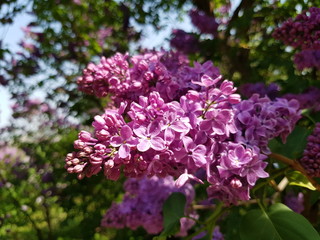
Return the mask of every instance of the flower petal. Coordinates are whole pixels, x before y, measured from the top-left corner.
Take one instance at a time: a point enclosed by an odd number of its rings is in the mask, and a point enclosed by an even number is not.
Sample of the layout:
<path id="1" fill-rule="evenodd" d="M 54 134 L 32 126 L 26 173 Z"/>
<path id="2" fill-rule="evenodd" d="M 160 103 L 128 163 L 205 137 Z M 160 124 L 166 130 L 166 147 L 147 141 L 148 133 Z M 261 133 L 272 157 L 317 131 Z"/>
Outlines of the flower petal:
<path id="1" fill-rule="evenodd" d="M 110 141 L 110 145 L 114 147 L 119 147 L 123 142 L 123 141 L 122 137 L 118 136 L 115 136 L 111 137 Z"/>
<path id="2" fill-rule="evenodd" d="M 144 152 L 148 150 L 151 146 L 150 140 L 144 139 L 140 139 L 140 141 L 138 145 L 137 144 L 137 148 L 140 152 Z"/>
<path id="3" fill-rule="evenodd" d="M 124 125 L 124 127 L 123 125 L 120 132 L 120 136 L 121 135 L 123 139 L 129 139 L 132 135 L 133 134 L 132 130 L 128 125 Z"/>
<path id="4" fill-rule="evenodd" d="M 129 156 L 130 152 L 130 147 L 128 145 L 124 144 L 122 144 L 119 149 L 118 152 L 120 158 L 127 158 Z"/>
<path id="5" fill-rule="evenodd" d="M 158 137 L 153 137 L 150 142 L 151 142 L 151 146 L 154 150 L 159 151 L 161 151 L 165 149 L 165 142 L 162 138 Z"/>
<path id="6" fill-rule="evenodd" d="M 148 134 L 152 136 L 156 136 L 160 133 L 161 129 L 161 127 L 159 121 L 154 121 L 150 123 L 147 129 Z"/>

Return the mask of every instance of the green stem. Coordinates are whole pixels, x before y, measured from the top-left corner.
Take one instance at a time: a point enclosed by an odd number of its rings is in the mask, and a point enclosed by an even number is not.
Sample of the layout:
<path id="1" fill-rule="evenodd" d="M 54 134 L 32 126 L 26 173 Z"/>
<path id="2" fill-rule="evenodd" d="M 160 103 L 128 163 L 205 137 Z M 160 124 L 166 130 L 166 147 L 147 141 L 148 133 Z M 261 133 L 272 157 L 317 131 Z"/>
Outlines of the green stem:
<path id="1" fill-rule="evenodd" d="M 298 161 L 290 159 L 280 154 L 274 153 L 272 153 L 268 156 L 282 162 L 288 165 L 295 170 L 299 171 L 300 172 L 307 177 L 309 181 L 317 190 L 318 191 L 320 191 L 320 185 L 310 176 L 309 176 L 307 172 Z"/>
<path id="2" fill-rule="evenodd" d="M 265 212 L 266 210 L 265 206 L 263 205 L 260 199 L 257 199 L 257 202 L 262 211 Z"/>
<path id="3" fill-rule="evenodd" d="M 223 208 L 223 202 L 219 202 L 216 209 L 215 209 L 214 213 L 210 216 L 206 222 L 207 222 L 207 231 L 209 238 L 210 240 L 217 220 L 221 215 L 222 214 L 224 209 Z"/>
<path id="4" fill-rule="evenodd" d="M 199 229 L 195 232 L 187 237 L 186 240 L 190 240 L 194 237 L 203 232 L 206 230 L 207 230 L 207 233 L 211 235 L 208 236 L 211 236 L 214 228 L 215 226 L 216 221 L 221 215 L 224 211 L 223 204 L 224 206 L 223 202 L 219 202 L 216 206 L 216 207 L 213 213 L 204 223 L 205 226 Z"/>
<path id="5" fill-rule="evenodd" d="M 209 109 L 215 102 L 216 101 L 211 101 L 213 102 L 207 103 L 206 109 L 205 107 L 203 114 L 202 113 L 201 117 L 204 118 L 206 113 L 207 113 Z"/>
<path id="6" fill-rule="evenodd" d="M 252 190 L 252 192 L 254 192 L 261 188 L 262 187 L 268 184 L 269 184 L 270 181 L 284 174 L 289 168 L 290 167 L 286 167 L 286 168 L 281 169 L 278 171 L 273 175 L 268 178 L 267 177 L 267 181 L 264 181 L 256 185 Z"/>

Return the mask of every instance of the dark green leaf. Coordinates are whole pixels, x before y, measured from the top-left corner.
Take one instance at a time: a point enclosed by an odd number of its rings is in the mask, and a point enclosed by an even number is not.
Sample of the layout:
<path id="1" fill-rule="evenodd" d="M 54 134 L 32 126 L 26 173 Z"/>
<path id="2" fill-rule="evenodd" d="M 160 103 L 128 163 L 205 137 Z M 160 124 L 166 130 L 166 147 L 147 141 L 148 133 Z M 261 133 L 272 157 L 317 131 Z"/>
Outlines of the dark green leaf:
<path id="1" fill-rule="evenodd" d="M 285 144 L 281 143 L 281 142 L 274 139 L 270 141 L 269 146 L 272 152 L 282 154 L 290 158 L 294 158 L 295 159 L 301 157 L 301 155 L 305 147 L 307 140 L 308 135 L 311 133 L 311 130 L 304 128 L 306 127 L 296 126 L 293 132 L 289 135 Z"/>
<path id="2" fill-rule="evenodd" d="M 253 210 L 247 213 L 243 218 L 240 227 L 240 238 L 243 240 L 288 240 L 320 240 L 320 236 L 309 222 L 301 215 L 294 212 L 290 209 L 281 203 L 278 203 L 272 206 L 271 206 L 269 211 L 265 212 L 261 210 Z"/>
<path id="3" fill-rule="evenodd" d="M 169 236 L 174 234 L 179 231 L 180 225 L 180 220 L 184 215 L 184 211 L 186 202 L 186 198 L 184 194 L 180 193 L 172 193 L 169 197 L 165 202 L 163 207 L 164 225 L 164 229 L 162 233 L 161 232 L 161 236 Z"/>

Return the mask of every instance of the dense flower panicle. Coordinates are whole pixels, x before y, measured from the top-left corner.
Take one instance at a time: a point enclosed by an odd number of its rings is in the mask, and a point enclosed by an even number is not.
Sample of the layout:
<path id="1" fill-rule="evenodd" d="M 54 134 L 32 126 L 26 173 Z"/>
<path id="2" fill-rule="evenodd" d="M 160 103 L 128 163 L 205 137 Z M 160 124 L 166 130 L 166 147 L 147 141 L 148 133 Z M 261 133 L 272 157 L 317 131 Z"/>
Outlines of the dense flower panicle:
<path id="1" fill-rule="evenodd" d="M 313 177 L 320 177 L 320 123 L 317 123 L 312 133 L 308 138 L 308 141 L 303 154 L 302 158 L 299 160 L 301 164 L 306 170 L 309 175 Z"/>
<path id="2" fill-rule="evenodd" d="M 320 8 L 315 7 L 311 7 L 309 10 L 305 11 L 300 14 L 294 19 L 290 19 L 285 22 L 282 26 L 278 28 L 274 31 L 273 36 L 277 39 L 282 40 L 285 44 L 301 50 L 301 51 L 295 54 L 294 58 L 294 62 L 299 70 L 303 70 L 305 68 L 315 68 L 320 69 Z"/>
<path id="3" fill-rule="evenodd" d="M 163 218 L 162 209 L 165 201 L 172 192 L 182 192 L 186 197 L 187 201 L 185 214 L 194 218 L 198 218 L 197 214 L 188 210 L 190 205 L 194 199 L 194 190 L 191 184 L 187 184 L 180 188 L 175 187 L 173 178 L 169 176 L 165 178 L 154 177 L 150 178 L 145 177 L 141 179 L 128 179 L 124 184 L 125 194 L 121 203 L 113 203 L 112 205 L 103 218 L 101 224 L 103 227 L 122 228 L 127 227 L 134 230 L 141 226 L 150 234 L 157 234 L 163 230 Z M 186 236 L 188 229 L 192 227 L 195 223 L 194 221 L 186 218 L 181 218 L 181 228 L 179 236 Z"/>
<path id="4" fill-rule="evenodd" d="M 281 27 L 276 29 L 273 34 L 275 38 L 283 41 L 287 45 L 292 46 L 296 48 L 307 49 L 313 49 L 320 48 L 320 27 L 319 29 L 320 21 L 320 8 L 315 7 L 311 7 L 308 11 L 304 11 L 300 14 L 294 19 L 290 19 L 283 23 Z"/>
<path id="5" fill-rule="evenodd" d="M 320 69 L 320 48 L 318 49 L 308 49 L 302 50 L 302 51 L 295 54 L 294 58 L 294 62 L 299 70 L 303 70 L 305 68 L 313 68 Z"/>
<path id="6" fill-rule="evenodd" d="M 114 56 L 107 59 L 103 57 L 98 65 L 90 63 L 83 72 L 83 76 L 79 77 L 77 82 L 80 90 L 88 94 L 92 94 L 102 98 L 110 93 L 116 105 L 123 101 L 138 101 L 139 96 L 145 96 L 154 91 L 158 91 L 165 101 L 177 100 L 190 89 L 200 88 L 191 82 L 192 78 L 195 74 L 199 78 L 208 71 L 209 73 L 212 71 L 209 66 L 204 64 L 203 72 L 199 72 L 199 68 L 190 69 L 188 60 L 185 56 L 179 53 L 162 51 L 160 52 L 151 51 L 144 54 L 131 57 L 119 53 Z M 190 72 L 190 76 L 184 73 L 186 70 Z M 216 72 L 216 68 L 209 64 L 213 68 Z"/>
<path id="7" fill-rule="evenodd" d="M 260 97 L 268 96 L 272 101 L 273 100 L 279 95 L 280 87 L 280 86 L 275 83 L 272 83 L 268 85 L 263 84 L 265 83 L 260 82 L 258 83 L 250 83 L 242 84 L 238 89 L 242 96 L 249 98 L 254 94 L 256 93 L 260 95 Z"/>
<path id="8" fill-rule="evenodd" d="M 173 29 L 172 32 L 172 37 L 170 41 L 170 45 L 177 50 L 186 54 L 190 54 L 195 53 L 199 51 L 199 41 L 193 34 L 189 33 L 186 32 L 180 29 Z"/>
<path id="9" fill-rule="evenodd" d="M 101 59 L 100 64 L 96 65 L 92 63 L 89 64 L 86 69 L 83 70 L 83 76 L 78 78 L 77 82 L 79 86 L 79 90 L 89 94 L 93 94 L 98 97 L 102 97 L 106 96 L 110 92 L 117 91 L 121 92 L 126 90 L 125 88 L 130 84 L 129 79 L 129 64 L 127 61 L 128 55 L 123 55 L 119 53 L 112 57 L 107 59 L 103 57 Z"/>
<path id="10" fill-rule="evenodd" d="M 259 94 L 255 94 L 249 99 L 243 101 L 235 107 L 238 109 L 237 118 L 237 126 L 240 131 L 237 135 L 238 141 L 246 143 L 247 145 L 259 147 L 263 153 L 267 154 L 271 153 L 268 147 L 268 142 L 273 138 L 280 136 L 283 142 L 285 142 L 286 138 L 293 129 L 296 123 L 301 118 L 298 101 L 293 99 L 289 101 L 283 98 L 278 98 L 272 102 L 268 97 L 259 98 Z"/>
<path id="11" fill-rule="evenodd" d="M 291 93 L 283 95 L 282 97 L 288 99 L 288 100 L 295 99 L 299 102 L 300 106 L 300 109 L 309 109 L 313 111 L 320 111 L 320 89 L 313 87 L 311 87 L 302 93 L 298 94 L 293 94 Z"/>
<path id="12" fill-rule="evenodd" d="M 219 25 L 214 17 L 210 16 L 208 16 L 203 12 L 194 9 L 189 12 L 189 15 L 193 24 L 199 29 L 201 33 L 211 34 L 215 35 L 217 32 L 217 31 Z"/>
<path id="13" fill-rule="evenodd" d="M 304 196 L 302 192 L 299 192 L 298 195 L 292 194 L 294 193 L 290 193 L 286 195 L 285 196 L 284 201 L 285 205 L 286 205 L 294 211 L 298 213 L 302 213 L 304 209 Z"/>
<path id="14" fill-rule="evenodd" d="M 196 181 L 202 183 L 205 179 L 210 183 L 208 194 L 210 198 L 217 198 L 229 203 L 235 203 L 239 200 L 248 200 L 250 190 L 257 180 L 268 176 L 264 169 L 267 165 L 264 161 L 268 151 L 267 144 L 270 139 L 280 135 L 284 140 L 292 129 L 299 116 L 297 102 L 280 99 L 273 101 L 266 97 L 260 99 L 258 95 L 252 96 L 248 101 L 242 101 L 231 81 L 223 80 L 218 69 L 209 62 L 202 64 L 196 63 L 192 66 L 187 65 L 184 57 L 171 53 L 155 52 L 130 58 L 133 65 L 130 76 L 136 79 L 148 72 L 147 76 L 157 80 L 154 88 L 150 88 L 129 104 L 121 103 L 119 109 L 107 110 L 102 116 L 96 116 L 93 125 L 95 130 L 93 135 L 82 131 L 75 143 L 75 148 L 79 151 L 68 154 L 66 161 L 66 168 L 71 173 L 77 173 L 79 178 L 89 177 L 102 171 L 108 179 L 117 180 L 121 169 L 126 177 L 137 178 L 145 176 L 151 177 L 155 176 L 160 177 L 173 176 L 177 178 L 176 185 L 181 187 L 189 181 Z M 198 171 L 206 172 L 205 176 L 197 178 Z M 175 92 L 170 92 L 170 88 L 176 84 Z M 166 57 L 166 63 L 160 61 Z"/>

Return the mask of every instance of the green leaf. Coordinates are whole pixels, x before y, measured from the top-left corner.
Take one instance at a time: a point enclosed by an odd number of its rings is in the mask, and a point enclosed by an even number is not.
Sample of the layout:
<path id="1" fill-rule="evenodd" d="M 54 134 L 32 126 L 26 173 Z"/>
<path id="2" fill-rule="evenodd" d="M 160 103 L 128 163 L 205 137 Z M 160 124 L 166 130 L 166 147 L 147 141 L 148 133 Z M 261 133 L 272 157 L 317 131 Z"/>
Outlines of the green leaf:
<path id="1" fill-rule="evenodd" d="M 164 236 L 156 236 L 151 239 L 153 240 L 165 240 L 168 238 Z"/>
<path id="2" fill-rule="evenodd" d="M 294 159 L 300 158 L 303 151 L 305 147 L 307 140 L 307 138 L 311 132 L 311 130 L 301 126 L 296 126 L 292 133 L 289 135 L 287 139 L 285 144 L 284 144 L 279 141 L 275 139 L 273 139 L 269 142 L 269 146 L 272 152 L 281 154 Z"/>
<path id="3" fill-rule="evenodd" d="M 259 209 L 255 210 L 253 210 L 247 213 L 242 219 L 240 225 L 240 239 L 245 240 L 277 240 L 281 240 L 282 239 L 277 232 L 276 229 L 266 213 Z"/>
<path id="4" fill-rule="evenodd" d="M 283 204 L 277 203 L 270 207 L 268 212 L 263 211 L 259 209 L 248 212 L 242 219 L 240 226 L 240 239 L 245 240 L 320 240 L 320 236 L 310 223 L 301 215 L 294 212 Z"/>
<path id="5" fill-rule="evenodd" d="M 286 177 L 287 177 L 289 181 L 289 185 L 294 185 L 304 187 L 314 191 L 316 189 L 308 179 L 308 178 L 298 171 L 293 171 L 288 173 L 287 172 Z"/>
<path id="6" fill-rule="evenodd" d="M 171 194 L 164 204 L 163 209 L 164 225 L 164 229 L 160 236 L 164 237 L 172 235 L 179 231 L 180 227 L 180 220 L 184 215 L 184 211 L 186 202 L 186 198 L 184 194 L 175 192 Z"/>

